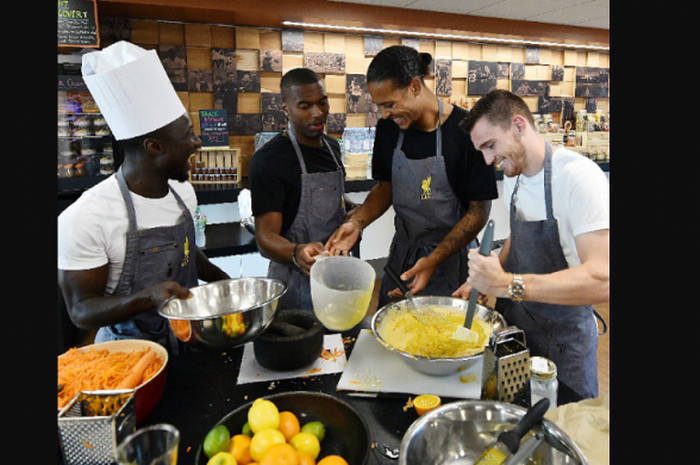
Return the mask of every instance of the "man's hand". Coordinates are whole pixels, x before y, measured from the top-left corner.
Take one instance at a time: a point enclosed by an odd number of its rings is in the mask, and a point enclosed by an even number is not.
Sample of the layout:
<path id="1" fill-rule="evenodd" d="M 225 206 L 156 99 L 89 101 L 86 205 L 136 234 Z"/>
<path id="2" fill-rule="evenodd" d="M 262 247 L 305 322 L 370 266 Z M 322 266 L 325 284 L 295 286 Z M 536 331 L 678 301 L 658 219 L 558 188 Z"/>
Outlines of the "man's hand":
<path id="1" fill-rule="evenodd" d="M 512 280 L 512 274 L 505 272 L 496 253 L 492 251 L 489 256 L 482 256 L 476 248 L 469 251 L 468 256 L 469 275 L 466 283 L 467 283 L 473 288 L 477 289 L 480 293 L 497 297 L 508 297 L 507 291 L 508 287 Z M 463 285 L 457 290 L 459 291 L 465 286 Z"/>
<path id="2" fill-rule="evenodd" d="M 182 299 L 186 299 L 192 297 L 192 294 L 188 288 L 182 286 L 176 282 L 172 281 L 165 281 L 167 282 L 158 283 L 145 288 L 141 292 L 142 294 L 150 299 L 156 306 L 161 304 L 166 300 L 172 296 L 175 296 Z"/>
<path id="3" fill-rule="evenodd" d="M 419 259 L 413 267 L 403 273 L 400 277 L 402 281 L 408 281 L 412 279 L 414 280 L 406 285 L 414 296 L 415 295 L 425 289 L 437 266 L 429 257 L 424 257 Z M 399 298 L 403 297 L 403 294 L 397 287 L 388 293 L 389 296 L 393 298 Z"/>
<path id="4" fill-rule="evenodd" d="M 296 249 L 295 257 L 298 264 L 304 274 L 308 276 L 309 275 L 311 266 L 316 262 L 316 256 L 327 251 L 320 242 L 313 242 L 315 243 L 300 244 Z"/>
<path id="5" fill-rule="evenodd" d="M 339 226 L 326 243 L 325 247 L 332 256 L 343 255 L 348 255 L 348 253 L 355 245 L 358 241 L 361 235 L 361 231 L 357 224 L 353 222 L 345 222 Z"/>

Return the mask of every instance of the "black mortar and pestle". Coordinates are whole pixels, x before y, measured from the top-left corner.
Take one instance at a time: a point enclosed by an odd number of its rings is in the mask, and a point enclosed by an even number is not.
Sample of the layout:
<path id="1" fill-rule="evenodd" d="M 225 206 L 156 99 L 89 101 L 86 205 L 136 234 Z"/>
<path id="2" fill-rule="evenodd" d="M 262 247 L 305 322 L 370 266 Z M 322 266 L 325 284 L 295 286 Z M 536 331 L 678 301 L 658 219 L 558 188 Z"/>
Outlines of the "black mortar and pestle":
<path id="1" fill-rule="evenodd" d="M 290 371 L 299 369 L 312 364 L 320 355 L 323 349 L 324 335 L 323 327 L 312 311 L 284 309 L 286 310 L 278 310 L 277 314 L 266 330 L 253 341 L 255 358 L 260 365 L 267 369 L 277 371 Z"/>

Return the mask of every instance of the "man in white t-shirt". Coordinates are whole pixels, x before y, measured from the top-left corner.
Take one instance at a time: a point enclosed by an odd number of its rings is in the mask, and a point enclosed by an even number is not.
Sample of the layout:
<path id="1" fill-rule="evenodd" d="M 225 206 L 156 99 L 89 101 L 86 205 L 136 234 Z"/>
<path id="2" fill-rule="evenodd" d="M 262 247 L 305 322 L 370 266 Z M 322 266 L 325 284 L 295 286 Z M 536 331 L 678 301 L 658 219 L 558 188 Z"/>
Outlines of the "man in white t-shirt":
<path id="1" fill-rule="evenodd" d="M 89 53 L 83 56 L 83 73 L 85 82 L 124 152 L 124 162 L 116 173 L 84 193 L 58 217 L 58 277 L 71 319 L 79 328 L 98 329 L 95 342 L 131 338 L 148 339 L 167 345 L 170 332 L 166 320 L 157 314 L 157 307 L 169 297 L 187 298 L 199 279 L 211 281 L 229 278 L 223 271 L 211 263 L 195 244 L 192 215 L 198 203 L 193 188 L 188 182 L 189 158 L 201 145 L 188 114 L 168 79 L 157 55 L 127 42 L 119 42 L 101 51 Z"/>
<path id="2" fill-rule="evenodd" d="M 469 133 L 477 149 L 481 150 L 487 164 L 495 163 L 504 170 L 504 199 L 510 210 L 510 234 L 500 254 L 492 253 L 486 258 L 474 250 L 469 253 L 469 279 L 453 294 L 466 299 L 473 288 L 484 294 L 499 297 L 498 307 L 508 322 L 524 330 L 531 355 L 540 355 L 554 361 L 558 367 L 558 377 L 582 397 L 597 397 L 597 331 L 592 304 L 609 302 L 609 184 L 603 172 L 592 161 L 562 147 L 555 149 L 542 138 L 535 128 L 533 117 L 524 101 L 508 91 L 496 90 L 481 98 L 461 125 Z"/>

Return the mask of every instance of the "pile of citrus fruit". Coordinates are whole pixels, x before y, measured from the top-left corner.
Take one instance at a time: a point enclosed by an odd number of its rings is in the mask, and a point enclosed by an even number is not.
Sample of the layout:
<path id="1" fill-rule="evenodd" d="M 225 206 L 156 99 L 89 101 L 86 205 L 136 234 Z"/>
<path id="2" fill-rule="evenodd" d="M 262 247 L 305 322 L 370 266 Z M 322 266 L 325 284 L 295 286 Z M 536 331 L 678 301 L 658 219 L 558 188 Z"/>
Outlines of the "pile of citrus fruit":
<path id="1" fill-rule="evenodd" d="M 325 436 L 325 427 L 319 421 L 312 421 L 301 426 L 297 416 L 289 411 L 280 411 L 272 401 L 260 398 L 254 401 L 247 414 L 248 421 L 243 427 L 241 432 L 232 436 L 226 426 L 220 425 L 213 428 L 206 436 L 203 445 L 205 455 L 209 458 L 207 465 L 348 465 L 347 461 L 337 455 L 329 455 L 316 462 L 320 452 L 322 442 Z"/>

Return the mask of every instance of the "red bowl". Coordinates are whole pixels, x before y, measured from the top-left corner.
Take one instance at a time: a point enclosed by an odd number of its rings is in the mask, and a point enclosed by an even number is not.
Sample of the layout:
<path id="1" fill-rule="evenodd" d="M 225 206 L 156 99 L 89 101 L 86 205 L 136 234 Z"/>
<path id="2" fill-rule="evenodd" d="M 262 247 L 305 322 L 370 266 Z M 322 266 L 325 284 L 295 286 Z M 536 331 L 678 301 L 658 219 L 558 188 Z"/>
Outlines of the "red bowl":
<path id="1" fill-rule="evenodd" d="M 152 377 L 148 380 L 135 388 L 135 402 L 136 424 L 141 423 L 151 412 L 160 399 L 164 388 L 167 375 L 168 357 L 168 353 L 166 349 L 159 344 L 147 340 L 135 339 L 126 339 L 122 340 L 112 341 L 88 345 L 80 348 L 77 350 L 82 353 L 91 350 L 107 350 L 111 353 L 116 352 L 129 352 L 135 350 L 142 350 L 146 348 L 150 348 L 163 360 L 163 364 L 159 371 Z"/>

